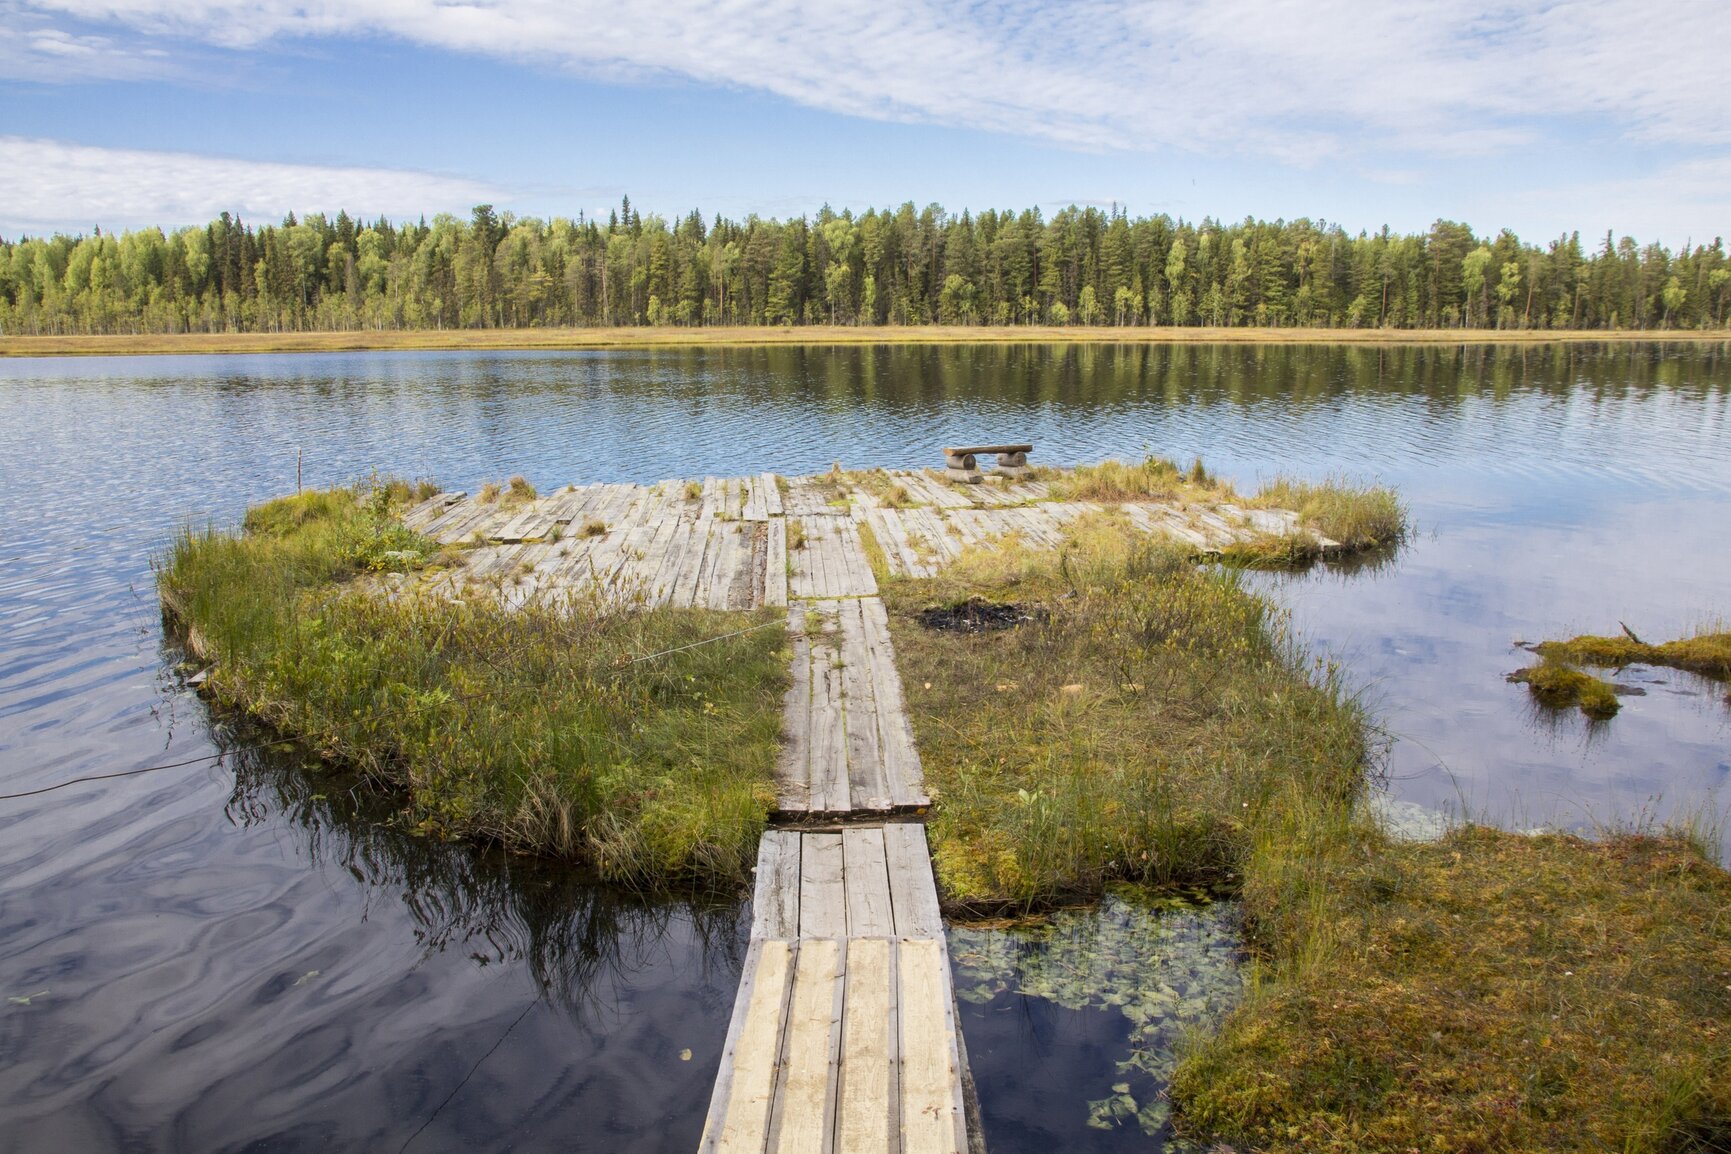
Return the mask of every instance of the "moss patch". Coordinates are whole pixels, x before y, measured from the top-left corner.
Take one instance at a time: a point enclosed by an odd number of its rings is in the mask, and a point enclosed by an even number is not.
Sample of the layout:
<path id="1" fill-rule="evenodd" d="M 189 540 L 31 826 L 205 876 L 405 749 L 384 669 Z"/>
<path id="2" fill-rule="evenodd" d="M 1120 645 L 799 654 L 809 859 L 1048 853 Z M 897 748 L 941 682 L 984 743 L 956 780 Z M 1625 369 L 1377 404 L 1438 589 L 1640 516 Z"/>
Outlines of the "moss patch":
<path id="1" fill-rule="evenodd" d="M 1330 943 L 1246 1002 L 1218 1037 L 1199 1046 L 1179 1070 L 1174 1088 L 1187 1126 L 1266 1151 L 1677 1151 L 1722 1149 L 1731 1129 L 1731 887 L 1731 877 L 1683 840 L 1620 835 L 1598 845 L 1563 836 L 1530 837 L 1470 827 L 1438 843 L 1394 845 L 1339 870 L 1329 893 L 1306 917 L 1306 938 Z"/>
<path id="2" fill-rule="evenodd" d="M 1509 682 L 1526 684 L 1537 701 L 1552 709 L 1564 709 L 1578 706 L 1584 714 L 1597 720 L 1610 719 L 1620 710 L 1620 703 L 1612 685 L 1604 680 L 1554 660 L 1545 660 L 1540 663 L 1509 674 Z"/>
<path id="3" fill-rule="evenodd" d="M 1721 680 L 1731 679 L 1731 629 L 1706 629 L 1690 637 L 1657 644 L 1647 644 L 1626 636 L 1581 635 L 1565 641 L 1544 642 L 1534 650 L 1546 658 L 1606 668 L 1620 668 L 1634 663 L 1673 667 Z"/>

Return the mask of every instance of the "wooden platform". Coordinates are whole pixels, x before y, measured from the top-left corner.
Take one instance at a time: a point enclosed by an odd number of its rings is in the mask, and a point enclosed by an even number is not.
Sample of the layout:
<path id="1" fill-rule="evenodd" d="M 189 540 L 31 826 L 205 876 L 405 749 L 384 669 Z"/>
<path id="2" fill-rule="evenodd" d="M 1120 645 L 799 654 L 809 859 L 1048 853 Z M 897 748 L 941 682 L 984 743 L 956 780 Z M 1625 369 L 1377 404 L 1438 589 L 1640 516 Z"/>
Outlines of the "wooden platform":
<path id="1" fill-rule="evenodd" d="M 864 547 L 862 529 L 876 539 L 889 575 L 930 576 L 972 543 L 1011 536 L 1038 546 L 1057 544 L 1066 521 L 1107 507 L 1093 502 L 1052 500 L 1050 485 L 1032 480 L 959 486 L 925 469 L 873 473 L 873 485 L 856 473 L 784 478 L 773 475 L 573 486 L 524 502 L 462 493 L 439 494 L 406 514 L 404 523 L 444 544 L 472 546 L 445 579 L 456 585 L 483 583 L 514 601 L 578 591 L 649 604 L 736 610 L 785 605 L 791 600 L 871 597 L 878 585 Z M 1143 531 L 1170 536 L 1207 555 L 1261 535 L 1290 533 L 1298 527 L 1296 513 L 1246 509 L 1229 502 L 1137 501 L 1114 506 Z M 879 495 L 886 486 L 899 492 L 892 502 Z"/>
<path id="2" fill-rule="evenodd" d="M 922 825 L 894 824 L 828 833 L 770 831 L 760 850 L 751 942 L 700 1149 L 706 1153 L 781 1152 L 804 1154 L 957 1154 L 984 1147 L 970 1131 L 965 1053 L 956 1023 L 950 968 Z"/>

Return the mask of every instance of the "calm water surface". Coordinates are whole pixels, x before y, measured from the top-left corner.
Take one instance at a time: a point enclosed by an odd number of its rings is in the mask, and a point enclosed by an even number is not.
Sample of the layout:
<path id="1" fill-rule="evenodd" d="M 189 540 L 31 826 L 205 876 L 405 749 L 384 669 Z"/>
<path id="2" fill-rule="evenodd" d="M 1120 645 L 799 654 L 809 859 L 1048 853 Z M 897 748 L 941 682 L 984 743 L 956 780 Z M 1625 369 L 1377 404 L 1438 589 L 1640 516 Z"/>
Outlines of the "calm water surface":
<path id="1" fill-rule="evenodd" d="M 347 481 L 374 468 L 466 487 L 521 471 L 543 488 L 565 482 L 933 463 L 945 441 L 1026 437 L 1054 464 L 1153 451 L 1207 462 L 1246 486 L 1276 473 L 1373 477 L 1400 487 L 1418 519 L 1419 538 L 1385 564 L 1263 580 L 1316 647 L 1344 660 L 1389 731 L 1392 798 L 1514 825 L 1589 824 L 1731 803 L 1731 714 L 1721 688 L 1666 671 L 1628 671 L 1624 712 L 1606 726 L 1538 714 L 1502 676 L 1525 662 L 1511 641 L 1628 625 L 1652 640 L 1731 611 L 1731 360 L 1725 347 L 1485 350 L 1287 348 L 763 350 L 477 355 L 437 353 L 0 361 L 0 793 L 30 790 L 74 777 L 203 758 L 185 766 L 0 803 L 0 1150 L 689 1150 L 695 1145 L 738 973 L 744 931 L 739 904 L 629 903 L 563 870 L 406 837 L 389 825 L 390 801 L 258 756 L 208 757 L 235 741 L 172 676 L 151 589 L 150 558 L 185 520 L 233 522 L 246 504 L 293 486 L 298 451 L 308 485 Z M 1051 940 L 958 936 L 965 1027 L 994 1151 L 1147 1148 L 1136 1118 L 1098 1129 L 1118 1082 L 1144 1111 L 1159 1096 L 1126 1010 L 1050 984 Z M 1176 924 L 1177 941 L 1216 950 L 1208 929 Z"/>

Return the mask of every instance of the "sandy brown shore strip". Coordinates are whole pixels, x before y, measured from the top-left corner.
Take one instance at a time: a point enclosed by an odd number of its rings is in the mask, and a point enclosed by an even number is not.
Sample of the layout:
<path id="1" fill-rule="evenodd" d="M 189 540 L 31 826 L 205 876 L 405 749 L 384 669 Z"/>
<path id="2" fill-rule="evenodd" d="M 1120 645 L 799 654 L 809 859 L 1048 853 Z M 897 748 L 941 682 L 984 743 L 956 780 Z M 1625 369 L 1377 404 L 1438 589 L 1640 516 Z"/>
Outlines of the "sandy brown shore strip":
<path id="1" fill-rule="evenodd" d="M 1081 344 L 1119 346 L 1212 343 L 1244 344 L 1425 345 L 1531 345 L 1561 343 L 1731 343 L 1731 330 L 1405 330 L 1288 328 L 1123 327 L 849 326 L 761 327 L 739 326 L 695 328 L 647 327 L 355 331 L 286 333 L 201 333 L 142 335 L 0 336 L 0 356 L 145 355 L 229 354 L 434 349 L 499 350 L 560 350 L 798 345 Z"/>

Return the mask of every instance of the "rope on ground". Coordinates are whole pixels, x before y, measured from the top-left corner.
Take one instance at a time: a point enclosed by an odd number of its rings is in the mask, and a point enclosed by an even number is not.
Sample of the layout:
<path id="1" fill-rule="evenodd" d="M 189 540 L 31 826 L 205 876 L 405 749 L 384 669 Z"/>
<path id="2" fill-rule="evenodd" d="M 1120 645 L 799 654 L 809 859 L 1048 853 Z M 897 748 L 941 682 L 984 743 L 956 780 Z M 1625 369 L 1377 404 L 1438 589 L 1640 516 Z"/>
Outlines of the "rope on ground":
<path id="1" fill-rule="evenodd" d="M 620 667 L 632 665 L 664 656 L 697 648 L 706 645 L 751 633 L 783 622 L 778 619 L 766 622 L 739 630 L 682 646 L 621 661 L 617 663 Z"/>

